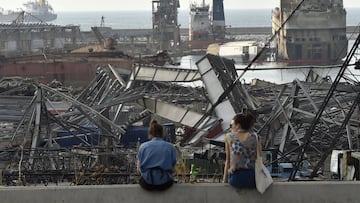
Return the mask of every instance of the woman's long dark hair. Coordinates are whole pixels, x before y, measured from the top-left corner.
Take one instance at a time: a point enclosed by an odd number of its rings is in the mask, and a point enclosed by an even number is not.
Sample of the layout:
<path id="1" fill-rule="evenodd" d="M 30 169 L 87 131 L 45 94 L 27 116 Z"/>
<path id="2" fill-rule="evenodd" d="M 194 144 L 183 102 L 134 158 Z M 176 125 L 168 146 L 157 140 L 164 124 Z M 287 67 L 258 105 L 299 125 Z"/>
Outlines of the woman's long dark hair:
<path id="1" fill-rule="evenodd" d="M 252 128 L 255 122 L 255 118 L 253 114 L 249 111 L 245 111 L 247 112 L 240 113 L 235 115 L 233 119 L 235 124 L 240 124 L 241 128 L 242 129 L 248 131 Z"/>
<path id="2" fill-rule="evenodd" d="M 149 132 L 150 135 L 154 137 L 164 138 L 162 137 L 164 137 L 164 133 L 163 126 L 159 124 L 158 123 L 154 118 L 150 123 Z"/>

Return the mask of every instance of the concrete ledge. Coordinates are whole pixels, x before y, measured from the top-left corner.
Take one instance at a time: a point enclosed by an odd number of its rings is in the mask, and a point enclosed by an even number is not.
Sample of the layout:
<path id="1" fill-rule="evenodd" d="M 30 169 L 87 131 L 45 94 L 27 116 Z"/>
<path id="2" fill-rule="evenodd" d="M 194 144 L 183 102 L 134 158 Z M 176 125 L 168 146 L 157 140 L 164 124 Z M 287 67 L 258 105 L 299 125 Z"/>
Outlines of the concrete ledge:
<path id="1" fill-rule="evenodd" d="M 142 203 L 146 202 L 167 203 L 169 202 L 174 203 L 220 203 L 235 202 L 258 203 L 279 203 L 283 202 L 300 203 L 316 203 L 320 202 L 333 203 L 345 202 L 350 203 L 360 202 L 360 198 L 359 194 L 360 188 L 360 182 L 279 182 L 274 184 L 262 196 L 255 190 L 237 190 L 226 184 L 178 184 L 166 191 L 162 192 L 150 192 L 142 190 L 138 185 L 119 185 L 97 186 L 57 186 L 13 187 L 0 187 L 0 202 L 7 203 L 68 203 L 72 202 L 77 203 L 117 203 L 121 202 L 130 203 Z"/>

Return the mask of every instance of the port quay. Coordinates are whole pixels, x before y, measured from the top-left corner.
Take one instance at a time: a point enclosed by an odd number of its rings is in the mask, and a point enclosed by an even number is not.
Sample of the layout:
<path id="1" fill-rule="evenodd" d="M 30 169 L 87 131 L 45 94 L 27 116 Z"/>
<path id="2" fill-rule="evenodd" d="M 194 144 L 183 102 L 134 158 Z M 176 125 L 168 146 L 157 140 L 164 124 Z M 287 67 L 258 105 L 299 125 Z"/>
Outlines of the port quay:
<path id="1" fill-rule="evenodd" d="M 270 27 L 228 27 L 230 28 L 226 28 L 227 37 L 231 38 L 232 36 L 249 35 L 271 35 L 272 33 L 272 28 Z M 120 38 L 124 37 L 128 38 L 129 37 L 135 37 L 133 38 L 142 37 L 150 37 L 152 34 L 152 29 L 112 29 L 111 33 L 116 33 Z M 189 34 L 189 29 L 187 28 L 182 28 L 181 27 L 180 32 L 181 37 L 188 38 Z M 355 33 L 357 26 L 347 26 L 347 34 Z M 90 39 L 92 34 L 93 35 L 91 31 L 83 31 L 84 34 L 89 34 Z"/>

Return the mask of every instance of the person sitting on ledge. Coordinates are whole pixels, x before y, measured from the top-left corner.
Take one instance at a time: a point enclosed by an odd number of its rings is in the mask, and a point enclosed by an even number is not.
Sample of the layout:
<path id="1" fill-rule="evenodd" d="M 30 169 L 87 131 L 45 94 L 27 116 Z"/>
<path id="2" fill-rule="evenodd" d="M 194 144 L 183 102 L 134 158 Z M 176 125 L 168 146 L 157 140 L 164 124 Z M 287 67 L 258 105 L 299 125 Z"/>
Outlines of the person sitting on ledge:
<path id="1" fill-rule="evenodd" d="M 255 179 L 255 163 L 257 156 L 257 140 L 255 132 L 251 132 L 255 121 L 254 117 L 251 112 L 246 112 L 235 115 L 232 121 L 230 127 L 232 131 L 225 136 L 225 143 L 226 159 L 224 171 L 223 182 L 228 183 L 233 186 L 237 188 L 256 188 Z"/>
<path id="2" fill-rule="evenodd" d="M 163 140 L 164 135 L 162 126 L 158 124 L 156 120 L 152 120 L 150 124 L 149 131 L 149 137 L 150 141 L 144 142 L 140 147 L 137 156 L 138 160 L 137 165 L 137 170 L 139 174 L 141 174 L 140 182 L 139 183 L 141 187 L 147 190 L 165 190 L 173 185 L 173 175 L 174 167 L 176 163 L 176 151 L 173 145 Z"/>

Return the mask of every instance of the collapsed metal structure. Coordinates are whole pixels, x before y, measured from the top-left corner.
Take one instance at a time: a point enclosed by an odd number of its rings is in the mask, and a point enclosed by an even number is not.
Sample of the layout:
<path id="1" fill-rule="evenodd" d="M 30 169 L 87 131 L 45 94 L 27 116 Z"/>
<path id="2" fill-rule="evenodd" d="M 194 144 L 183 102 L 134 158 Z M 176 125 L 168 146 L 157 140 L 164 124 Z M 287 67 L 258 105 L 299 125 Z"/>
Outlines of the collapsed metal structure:
<path id="1" fill-rule="evenodd" d="M 68 181 L 77 184 L 103 184 L 135 182 L 136 148 L 125 148 L 120 141 L 131 125 L 146 125 L 150 117 L 159 116 L 165 121 L 170 121 L 181 127 L 185 126 L 192 130 L 182 136 L 182 146 L 194 147 L 211 143 L 223 144 L 225 134 L 234 114 L 247 110 L 254 112 L 257 117 L 255 131 L 260 135 L 264 148 L 276 150 L 276 156 L 272 163 L 279 161 L 293 162 L 294 168 L 289 180 L 294 180 L 303 160 L 307 160 L 314 166 L 311 177 L 316 176 L 319 169 L 323 167 L 332 149 L 347 149 L 354 150 L 360 148 L 359 124 L 359 83 L 356 76 L 348 69 L 360 43 L 359 35 L 333 82 L 330 78 L 316 74 L 315 70 L 310 70 L 305 81 L 294 79 L 293 83 L 279 84 L 254 79 L 251 84 L 245 84 L 239 80 L 263 52 L 256 56 L 240 75 L 233 61 L 207 54 L 197 62 L 197 70 L 139 64 L 133 67 L 129 76 L 120 75 L 111 65 L 99 67 L 96 76 L 78 93 L 54 83 L 47 85 L 28 79 L 16 78 L 0 80 L 0 168 L 4 181 L 7 185 Z M 158 50 L 169 49 L 179 44 L 179 29 L 177 19 L 178 0 L 157 0 L 153 2 L 153 38 Z M 31 29 L 52 33 L 59 30 L 67 33 L 66 37 L 75 44 L 73 35 L 78 33 L 77 27 L 32 26 Z M 182 85 L 200 81 L 203 86 Z M 22 45 L 25 51 L 30 51 L 29 42 Z M 54 47 L 59 39 L 48 39 Z M 273 39 L 287 21 L 287 18 L 275 33 Z M 289 15 L 289 19 L 303 2 Z M 6 35 L 9 28 L 1 33 Z"/>
<path id="2" fill-rule="evenodd" d="M 208 56 L 198 62 L 199 72 L 204 66 L 203 80 L 210 96 L 214 93 L 211 103 L 216 104 L 212 109 L 222 118 L 223 130 L 227 127 L 235 112 L 240 112 L 245 109 L 254 112 L 257 116 L 256 130 L 262 139 L 265 149 L 275 149 L 280 159 L 293 162 L 299 167 L 302 160 L 306 159 L 315 165 L 312 176 L 315 176 L 318 169 L 323 166 L 325 158 L 329 156 L 332 149 L 359 149 L 359 135 L 358 102 L 358 93 L 359 89 L 356 77 L 352 77 L 350 72 L 343 74 L 350 63 L 347 59 L 334 82 L 330 82 L 328 78 L 321 77 L 311 70 L 308 75 L 306 81 L 295 80 L 288 84 L 275 84 L 263 81 L 254 80 L 252 86 L 246 86 L 240 83 L 234 67 L 226 65 L 228 62 L 222 59 L 218 59 L 212 56 Z M 223 92 L 228 90 L 233 81 L 236 81 L 234 86 L 224 97 Z M 219 85 L 213 84 L 217 77 Z M 208 68 L 208 64 L 212 64 L 212 69 Z M 301 154 L 296 159 L 296 153 Z M 216 140 L 223 140 L 222 136 Z M 359 46 L 355 43 L 355 49 Z M 329 91 L 333 91 L 329 97 Z M 314 122 L 318 125 L 314 128 Z"/>
<path id="3" fill-rule="evenodd" d="M 194 102 L 205 103 L 206 101 L 200 88 L 196 89 L 175 85 L 165 81 L 168 77 L 157 77 L 165 74 L 166 76 L 175 75 L 174 80 L 183 82 L 196 80 L 199 76 L 196 71 L 168 69 L 152 66 L 139 66 L 134 69 L 129 81 L 125 81 L 110 64 L 108 67 L 100 67 L 96 76 L 80 93 L 74 94 L 55 84 L 46 85 L 37 83 L 36 81 L 18 78 L 2 79 L 0 83 L 3 88 L 0 101 L 2 109 L 1 124 L 1 137 L 2 141 L 0 158 L 6 184 L 13 184 L 16 179 L 17 184 L 26 183 L 68 181 L 81 184 L 130 183 L 132 174 L 135 174 L 135 161 L 136 149 L 126 149 L 119 142 L 129 126 L 150 116 L 150 111 L 139 104 L 156 106 L 160 104 L 159 110 L 166 103 L 172 107 L 182 105 L 191 105 L 196 106 Z M 67 140 L 76 138 L 78 145 L 64 146 Z M 198 113 L 188 110 L 188 119 Z M 185 124 L 192 125 L 186 118 Z M 157 73 L 148 78 L 149 73 Z M 14 95 L 34 95 L 32 96 L 12 96 Z M 140 77 L 144 77 L 141 82 L 137 81 Z M 155 82 L 154 79 L 159 80 L 163 82 Z M 117 179 L 113 179 L 115 175 Z"/>
<path id="4" fill-rule="evenodd" d="M 254 79 L 251 84 L 245 84 L 239 80 L 246 70 L 239 76 L 233 61 L 207 54 L 197 62 L 197 70 L 136 64 L 128 78 L 121 75 L 110 65 L 98 69 L 96 77 L 80 92 L 76 93 L 54 83 L 48 85 L 40 84 L 33 80 L 21 79 L 7 80 L 3 78 L 0 82 L 1 135 L 0 162 L 6 184 L 68 181 L 80 184 L 130 183 L 136 181 L 134 177 L 135 169 L 136 149 L 124 148 L 119 141 L 130 126 L 142 121 L 145 126 L 148 118 L 155 115 L 178 126 L 186 126 L 192 129 L 191 133 L 183 135 L 182 145 L 201 146 L 212 141 L 223 142 L 223 135 L 227 132 L 229 124 L 234 114 L 246 110 L 254 112 L 257 116 L 255 129 L 261 137 L 264 148 L 276 150 L 278 161 L 294 162 L 295 170 L 300 170 L 301 161 L 305 159 L 314 165 L 313 176 L 317 173 L 332 149 L 360 149 L 359 130 L 359 88 L 357 78 L 348 68 L 360 42 L 359 36 L 333 83 L 330 78 L 318 75 L 315 70 L 310 70 L 305 81 L 295 79 L 292 83 L 276 84 Z M 70 139 L 76 139 L 78 144 L 64 147 L 60 143 Z M 202 83 L 203 87 L 188 85 L 198 81 Z"/>

